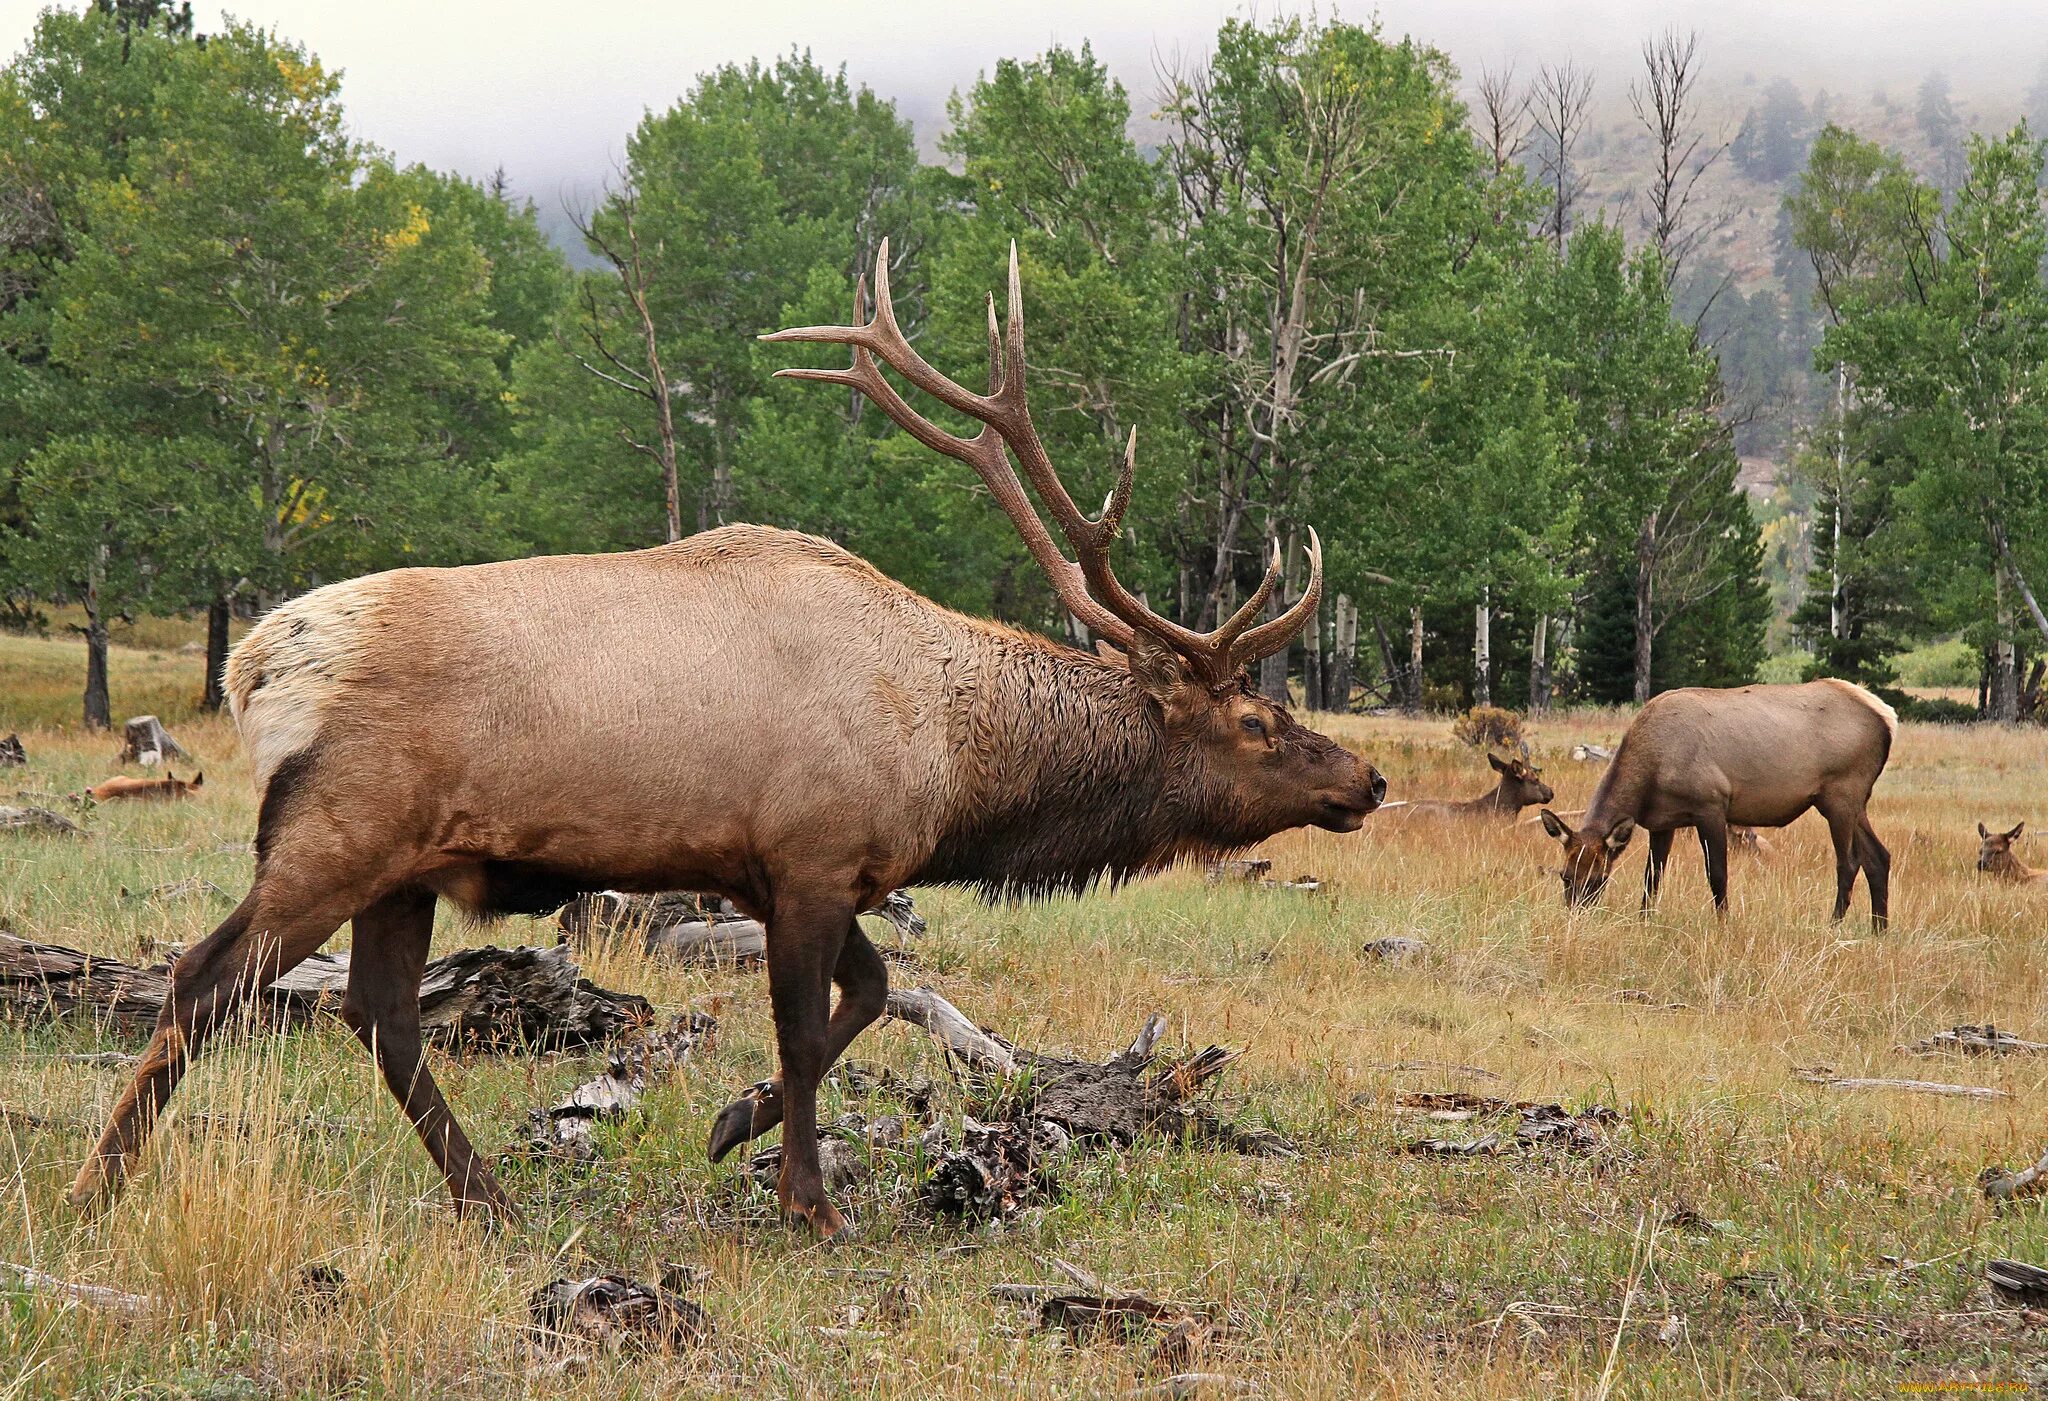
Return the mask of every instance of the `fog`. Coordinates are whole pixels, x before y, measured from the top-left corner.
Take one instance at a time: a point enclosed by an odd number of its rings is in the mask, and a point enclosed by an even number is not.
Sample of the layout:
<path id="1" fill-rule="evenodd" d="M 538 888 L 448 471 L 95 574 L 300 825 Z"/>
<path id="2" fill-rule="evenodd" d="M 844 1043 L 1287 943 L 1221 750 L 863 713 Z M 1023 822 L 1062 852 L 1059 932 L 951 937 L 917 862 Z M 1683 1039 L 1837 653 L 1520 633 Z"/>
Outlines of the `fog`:
<path id="1" fill-rule="evenodd" d="M 479 176 L 503 165 L 516 188 L 549 208 L 590 189 L 622 151 L 625 136 L 646 109 L 667 107 L 687 90 L 694 75 L 718 64 L 802 48 L 896 101 L 928 147 L 943 125 L 946 97 L 998 59 L 1086 40 L 1131 90 L 1140 115 L 1152 109 L 1162 66 L 1198 62 L 1221 21 L 1246 7 L 1207 0 L 1061 0 L 1039 4 L 906 0 L 885 4 L 801 3 L 797 0 L 564 5 L 538 0 L 437 0 L 245 0 L 227 9 L 302 42 L 345 76 L 344 97 L 354 131 L 401 158 Z M 1361 21 L 1377 13 L 1388 32 L 1410 34 L 1446 50 L 1467 75 L 1512 61 L 1524 70 L 1568 56 L 1596 70 L 1603 99 L 1619 101 L 1645 36 L 1667 26 L 1700 31 L 1710 88 L 1783 75 L 1805 87 L 1868 94 L 1875 86 L 1908 87 L 1933 69 L 1947 74 L 1959 104 L 2008 114 L 2048 57 L 2048 6 L 2014 0 L 1951 4 L 1874 0 L 1560 3 L 1556 0 L 1390 0 L 1378 7 L 1323 4 L 1321 12 Z M 0 49 L 11 55 L 27 40 L 40 4 L 0 0 Z M 194 5 L 201 28 L 219 27 L 223 6 Z M 1255 11 L 1265 17 L 1304 7 L 1267 2 Z"/>

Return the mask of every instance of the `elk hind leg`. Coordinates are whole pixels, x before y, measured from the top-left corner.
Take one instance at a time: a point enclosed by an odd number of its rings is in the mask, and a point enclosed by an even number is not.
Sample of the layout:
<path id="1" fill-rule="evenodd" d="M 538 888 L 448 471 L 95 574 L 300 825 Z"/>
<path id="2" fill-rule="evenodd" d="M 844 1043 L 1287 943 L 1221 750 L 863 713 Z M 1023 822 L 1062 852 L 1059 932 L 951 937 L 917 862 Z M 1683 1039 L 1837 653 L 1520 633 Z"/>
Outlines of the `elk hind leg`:
<path id="1" fill-rule="evenodd" d="M 77 1175 L 67 1197 L 80 1207 L 116 1194 L 150 1136 L 164 1104 L 213 1031 L 235 1008 L 318 949 L 350 914 L 348 893 L 330 890 L 316 894 L 299 882 L 260 869 L 254 886 L 234 911 L 206 938 L 180 956 L 171 970 L 169 992 L 154 1034 L 98 1142 Z"/>
<path id="2" fill-rule="evenodd" d="M 349 979 L 340 1014 L 371 1053 L 386 1083 L 445 1177 L 459 1215 L 474 1209 L 511 1220 L 518 1212 L 473 1148 L 442 1095 L 424 1059 L 418 997 L 432 934 L 436 898 L 431 890 L 408 886 L 385 896 L 355 915 Z"/>
<path id="3" fill-rule="evenodd" d="M 827 1023 L 824 1069 L 828 1071 L 859 1034 L 879 1018 L 887 1005 L 887 965 L 857 921 L 851 921 L 832 976 L 841 993 Z M 718 1114 L 711 1131 L 709 1155 L 713 1162 L 723 1159 L 733 1148 L 763 1134 L 783 1120 L 783 1087 L 780 1075 L 753 1086 Z"/>
<path id="4" fill-rule="evenodd" d="M 1867 880 L 1871 905 L 1873 930 L 1882 930 L 1889 926 L 1889 876 L 1892 856 L 1874 832 L 1866 812 L 1859 817 L 1855 837 L 1857 861 Z"/>
<path id="5" fill-rule="evenodd" d="M 1696 828 L 1703 855 L 1708 883 L 1716 911 L 1725 915 L 1728 890 L 1728 829 L 1725 819 L 1717 814 L 1709 814 L 1701 819 Z"/>
<path id="6" fill-rule="evenodd" d="M 1859 814 L 1842 805 L 1827 803 L 1819 806 L 1828 823 L 1835 853 L 1837 882 L 1836 901 L 1831 918 L 1838 922 L 1846 916 L 1859 868 L 1859 860 L 1857 840 Z"/>

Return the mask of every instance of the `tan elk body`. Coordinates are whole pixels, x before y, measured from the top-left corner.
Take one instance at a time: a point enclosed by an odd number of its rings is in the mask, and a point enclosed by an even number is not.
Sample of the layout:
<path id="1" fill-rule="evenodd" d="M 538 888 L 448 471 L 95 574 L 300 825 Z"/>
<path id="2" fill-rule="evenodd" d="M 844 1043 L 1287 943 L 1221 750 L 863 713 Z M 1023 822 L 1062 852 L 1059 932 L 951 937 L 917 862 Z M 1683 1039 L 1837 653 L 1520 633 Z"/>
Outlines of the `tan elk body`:
<path id="1" fill-rule="evenodd" d="M 1544 827 L 1564 845 L 1565 864 L 1561 874 L 1568 903 L 1582 906 L 1596 899 L 1637 826 L 1650 833 L 1643 902 L 1654 900 L 1675 831 L 1692 827 L 1699 834 L 1715 906 L 1726 906 L 1730 826 L 1775 829 L 1816 808 L 1828 822 L 1837 858 L 1836 919 L 1844 916 L 1858 871 L 1868 879 L 1874 925 L 1882 926 L 1888 917 L 1890 855 L 1874 833 L 1866 812 L 1870 794 L 1889 757 L 1897 726 L 1893 710 L 1858 685 L 1826 678 L 1801 685 L 1674 689 L 1650 700 L 1632 723 L 1576 829 L 1548 809 L 1543 814 Z"/>
<path id="2" fill-rule="evenodd" d="M 157 1033 L 71 1192 L 82 1203 L 117 1183 L 199 1044 L 226 1010 L 354 921 L 350 981 L 341 1012 L 369 1048 L 462 1206 L 511 1209 L 420 1061 L 417 995 L 439 897 L 478 914 L 549 911 L 589 888 L 716 891 L 762 922 L 781 1073 L 728 1105 L 712 1128 L 713 1157 L 782 1124 L 781 1206 L 828 1236 L 844 1223 L 823 1192 L 815 1102 L 823 1071 L 884 1008 L 887 969 L 855 918 L 902 884 L 956 882 L 992 893 L 1073 890 L 1308 825 L 1354 831 L 1385 793 L 1373 768 L 1254 692 L 1244 666 L 1286 644 L 1313 615 L 1322 582 L 1317 544 L 1303 597 L 1276 619 L 1257 621 L 1279 578 L 1278 559 L 1243 607 L 1207 634 L 1162 619 L 1117 583 L 1106 557 L 1132 486 L 1130 458 L 1100 519 L 1076 510 L 1039 445 L 1025 404 L 1021 301 L 1013 251 L 1008 337 L 992 344 L 992 393 L 969 394 L 916 357 L 889 311 L 884 243 L 873 320 L 781 335 L 856 346 L 852 369 L 800 373 L 858 387 L 923 443 L 974 466 L 1072 613 L 1123 652 L 1118 662 L 932 604 L 832 543 L 782 530 L 736 525 L 642 552 L 397 571 L 320 588 L 275 610 L 237 648 L 228 667 L 228 698 L 261 791 L 255 884 L 233 915 L 181 958 Z M 882 382 L 873 355 L 985 429 L 973 440 L 942 433 Z M 1005 451 L 1021 465 L 1075 557 L 1063 554 L 1030 503 Z"/>
<path id="3" fill-rule="evenodd" d="M 1992 833 L 1980 821 L 1978 828 L 1981 843 L 1976 869 L 1999 880 L 2022 886 L 2031 891 L 2048 893 L 2048 871 L 2035 870 L 2026 864 L 2012 848 L 2024 835 L 2024 821 L 2004 833 Z"/>

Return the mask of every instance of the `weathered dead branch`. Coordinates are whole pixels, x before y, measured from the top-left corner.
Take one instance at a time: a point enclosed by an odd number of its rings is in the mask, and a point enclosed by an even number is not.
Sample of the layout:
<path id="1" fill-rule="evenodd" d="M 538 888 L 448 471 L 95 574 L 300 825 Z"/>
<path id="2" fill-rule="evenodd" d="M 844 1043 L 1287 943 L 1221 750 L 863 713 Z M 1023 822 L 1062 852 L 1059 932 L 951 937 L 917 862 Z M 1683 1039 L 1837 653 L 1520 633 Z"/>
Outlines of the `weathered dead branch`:
<path id="1" fill-rule="evenodd" d="M 215 883 L 200 877 L 190 877 L 183 880 L 159 885 L 143 890 L 131 892 L 126 886 L 121 887 L 119 893 L 122 899 L 135 902 L 167 904 L 198 897 L 231 903 L 235 897 Z"/>
<path id="2" fill-rule="evenodd" d="M 609 1043 L 625 1030 L 650 1022 L 654 1009 L 643 997 L 606 991 L 581 978 L 567 949 L 481 947 L 457 951 L 428 964 L 420 991 L 421 1026 L 429 1043 L 456 1049 L 556 1049 Z M 81 1011 L 133 1026 L 153 1026 L 169 993 L 169 964 L 140 967 L 60 946 L 36 943 L 0 933 L 0 1011 L 32 1016 Z M 285 1025 L 338 1009 L 347 981 L 350 956 L 344 953 L 314 955 L 274 983 L 256 1002 L 266 1016 Z"/>
<path id="3" fill-rule="evenodd" d="M 0 1281 L 27 1293 L 46 1295 L 90 1306 L 108 1312 L 138 1317 L 157 1311 L 162 1305 L 154 1298 L 106 1287 L 69 1281 L 26 1266 L 0 1260 Z"/>
<path id="4" fill-rule="evenodd" d="M 2007 1259 L 1993 1259 L 1986 1265 L 1986 1278 L 1995 1296 L 2005 1303 L 2032 1309 L 2048 1308 L 2048 1270 L 2029 1263 Z"/>
<path id="5" fill-rule="evenodd" d="M 2048 1153 L 2044 1153 L 2038 1161 L 2015 1172 L 2009 1172 L 1997 1165 L 1987 1167 L 1979 1174 L 1979 1182 L 1986 1197 L 2000 1202 L 2048 1194 Z"/>
<path id="6" fill-rule="evenodd" d="M 1242 881 L 1269 889 L 1281 889 L 1314 892 L 1321 888 L 1322 882 L 1314 875 L 1302 874 L 1289 882 L 1271 878 L 1272 860 L 1264 858 L 1243 858 L 1210 861 L 1205 868 L 1206 877 L 1212 883 Z"/>
<path id="7" fill-rule="evenodd" d="M 558 917 L 564 941 L 578 948 L 593 940 L 637 937 L 649 956 L 686 965 L 737 967 L 755 965 L 765 960 L 766 930 L 761 923 L 741 914 L 721 898 L 689 892 L 672 892 L 643 897 L 606 890 L 583 896 L 567 905 Z M 894 891 L 871 913 L 886 920 L 907 936 L 922 934 L 927 927 L 907 892 Z"/>
<path id="8" fill-rule="evenodd" d="M 1825 1071 L 1803 1070 L 1796 1072 L 1800 1080 L 1842 1091 L 1876 1090 L 1989 1100 L 2011 1098 L 2008 1091 L 1992 1087 L 1965 1085 L 1909 1079 L 1874 1077 L 1837 1077 Z"/>

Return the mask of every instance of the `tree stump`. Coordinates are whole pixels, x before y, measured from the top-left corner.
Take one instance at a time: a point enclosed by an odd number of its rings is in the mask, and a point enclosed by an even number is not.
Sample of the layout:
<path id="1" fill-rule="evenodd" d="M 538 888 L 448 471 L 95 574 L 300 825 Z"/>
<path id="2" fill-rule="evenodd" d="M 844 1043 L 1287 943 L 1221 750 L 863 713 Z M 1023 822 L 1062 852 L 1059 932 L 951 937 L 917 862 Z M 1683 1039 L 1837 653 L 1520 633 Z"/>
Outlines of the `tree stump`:
<path id="1" fill-rule="evenodd" d="M 18 733 L 10 733 L 4 740 L 0 740 L 0 767 L 27 765 L 27 758 L 24 747 Z"/>
<path id="2" fill-rule="evenodd" d="M 168 732 L 154 714 L 130 718 L 124 725 L 123 745 L 117 760 L 122 763 L 135 763 L 149 768 L 172 758 L 191 758 L 189 754 Z"/>

